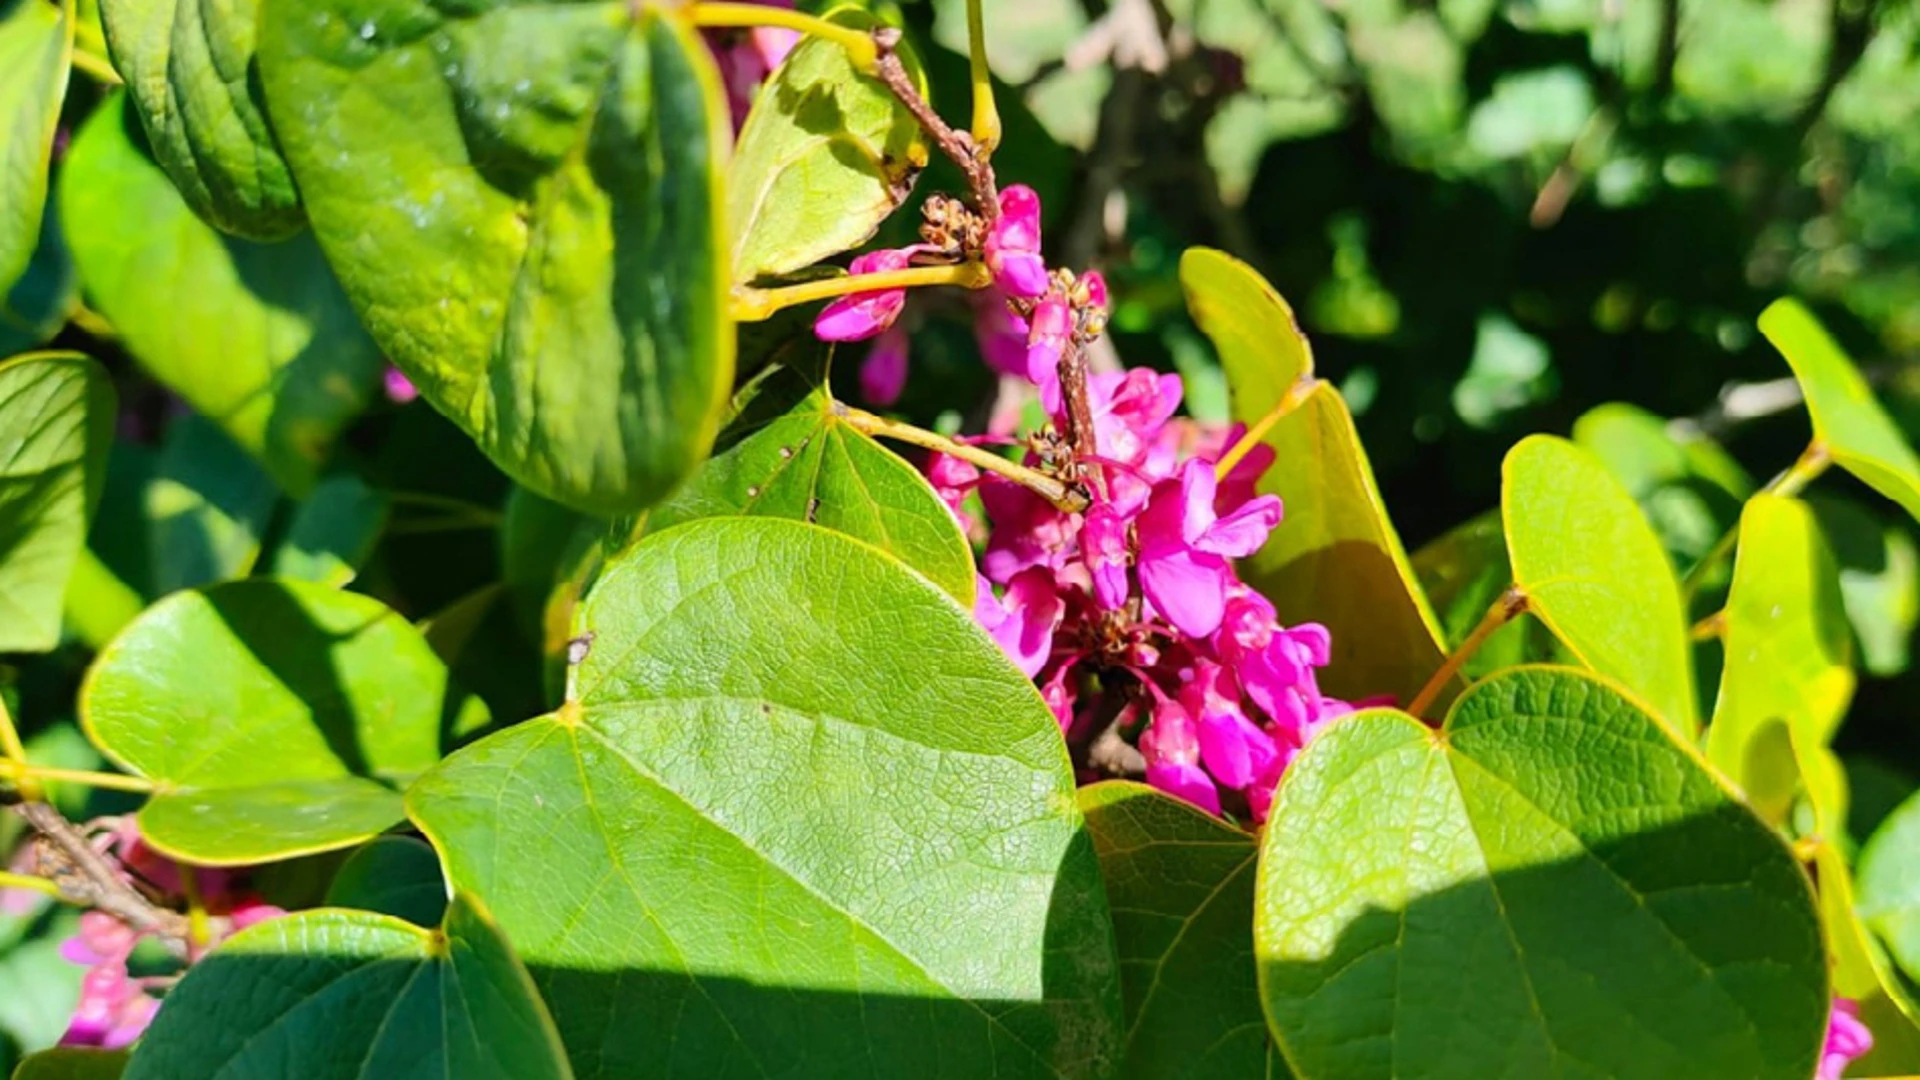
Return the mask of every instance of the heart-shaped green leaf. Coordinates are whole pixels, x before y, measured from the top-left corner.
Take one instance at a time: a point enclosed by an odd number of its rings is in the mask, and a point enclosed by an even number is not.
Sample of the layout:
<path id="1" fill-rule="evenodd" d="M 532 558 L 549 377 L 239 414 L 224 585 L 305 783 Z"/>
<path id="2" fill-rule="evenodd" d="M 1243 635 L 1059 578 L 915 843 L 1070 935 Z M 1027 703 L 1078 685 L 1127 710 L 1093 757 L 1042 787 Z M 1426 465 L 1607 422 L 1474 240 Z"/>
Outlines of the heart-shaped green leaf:
<path id="1" fill-rule="evenodd" d="M 1252 268 L 1220 252 L 1195 247 L 1181 258 L 1181 278 L 1194 319 L 1217 347 L 1230 385 L 1233 418 L 1255 428 L 1269 424 L 1261 441 L 1273 449 L 1280 464 L 1268 470 L 1258 489 L 1281 497 L 1287 516 L 1258 553 L 1238 564 L 1242 579 L 1273 601 L 1283 622 L 1321 622 L 1332 632 L 1332 661 L 1321 675 L 1321 686 L 1335 696 L 1353 698 L 1390 694 L 1404 701 L 1413 698 L 1444 661 L 1440 628 L 1426 604 L 1387 513 L 1346 405 L 1335 388 L 1314 378 L 1310 347 L 1287 304 Z"/>
<path id="2" fill-rule="evenodd" d="M 1693 677 L 1679 587 L 1664 549 L 1630 495 L 1595 456 L 1568 441 L 1550 436 L 1529 436 L 1510 450 L 1503 464 L 1502 514 L 1515 581 L 1525 594 L 1530 608 L 1587 667 L 1617 680 L 1640 697 L 1682 738 L 1691 738 L 1698 726 Z"/>
<path id="3" fill-rule="evenodd" d="M 284 487 L 299 496 L 311 489 L 338 433 L 362 410 L 380 370 L 380 359 L 310 236 L 267 245 L 225 236 L 193 215 L 173 185 L 140 146 L 137 123 L 121 97 L 105 102 L 79 133 L 62 170 L 59 195 L 64 227 L 86 294 L 115 327 L 140 363 L 258 458 Z"/>
<path id="4" fill-rule="evenodd" d="M 706 456 L 732 382 L 734 335 L 726 310 L 729 283 L 718 164 L 730 144 L 726 107 L 709 51 L 676 5 L 612 2 L 473 3 L 424 8 L 404 0 L 265 0 L 258 49 L 268 104 L 319 241 L 373 336 L 434 406 L 467 431 L 506 473 L 535 491 L 577 508 L 608 514 L 640 509 L 660 498 Z"/>
<path id="5" fill-rule="evenodd" d="M 85 543 L 89 522 L 101 496 L 116 407 L 115 396 L 106 372 L 95 362 L 77 353 L 32 353 L 0 364 L 0 470 L 0 652 L 45 651 L 60 643 L 62 600 Z"/>
<path id="6" fill-rule="evenodd" d="M 1794 743 L 1825 746 L 1844 714 L 1854 688 L 1849 629 L 1842 603 L 1837 566 L 1812 512 L 1803 502 L 1762 494 L 1749 501 L 1739 523 L 1739 548 L 1724 618 L 1724 657 L 1719 693 L 1706 743 L 1708 758 L 1743 791 L 1762 818 L 1778 826 L 1786 820 L 1800 778 Z"/>
<path id="7" fill-rule="evenodd" d="M 122 1076 L 128 1061 L 127 1052 L 72 1048 L 58 1048 L 34 1054 L 22 1059 L 11 1080 L 115 1080 Z"/>
<path id="8" fill-rule="evenodd" d="M 448 904 L 447 888 L 437 855 L 428 844 L 412 836 L 381 835 L 360 847 L 341 864 L 328 888 L 325 901 L 328 906 L 357 909 L 400 918 L 422 927 L 440 924 Z"/>
<path id="9" fill-rule="evenodd" d="M 49 159 L 68 80 L 74 26 L 55 5 L 44 0 L 8 0 L 0 6 L 0 295 L 5 295 L 23 275 L 41 235 L 41 223 L 48 192 Z"/>
<path id="10" fill-rule="evenodd" d="M 1920 459 L 1876 399 L 1861 373 L 1809 310 L 1795 300 L 1788 298 L 1775 301 L 1760 315 L 1759 329 L 1786 359 L 1803 392 L 1812 421 L 1814 439 L 1823 445 L 1836 463 L 1920 519 Z"/>
<path id="11" fill-rule="evenodd" d="M 1306 1079 L 1594 1076 L 1806 1080 L 1821 1050 L 1829 991 L 1818 920 L 1806 878 L 1784 845 L 1652 717 L 1611 684 L 1574 669 L 1523 666 L 1481 682 L 1460 696 L 1440 731 L 1391 709 L 1363 712 L 1321 733 L 1286 770 L 1264 834 L 1254 931 L 1267 1014 L 1289 1062 Z"/>
<path id="12" fill-rule="evenodd" d="M 727 173 L 727 209 L 734 281 L 743 283 L 792 272 L 863 244 L 905 199 L 928 155 L 922 132 L 911 112 L 875 77 L 856 71 L 841 44 L 812 37 L 803 39 L 759 91 L 741 133 Z M 859 8 L 841 8 L 827 16 L 834 22 L 866 30 L 881 25 L 880 20 Z M 904 68 L 925 96 L 925 80 L 916 57 L 904 47 L 898 51 Z"/>
<path id="13" fill-rule="evenodd" d="M 284 239 L 305 225 L 299 195 L 267 123 L 254 56 L 258 0 L 224 0 L 216 5 L 192 0 L 99 0 L 101 22 L 115 64 L 138 110 L 157 159 L 196 214 L 224 231 L 258 240 Z"/>
<path id="14" fill-rule="evenodd" d="M 374 599 L 309 583 L 254 579 L 170 595 L 147 610 L 97 658 L 80 695 L 81 722 L 97 746 L 123 768 L 154 781 L 155 791 L 138 815 L 143 836 L 158 849 L 207 865 L 257 863 L 356 844 L 402 819 L 401 787 L 439 760 L 444 739 L 476 729 L 487 721 L 483 704 L 450 688 L 445 668 L 418 630 Z"/>
<path id="15" fill-rule="evenodd" d="M 1057 724 L 1035 690 L 952 599 L 893 559 L 838 533 L 785 519 L 700 519 L 647 537 L 606 567 L 580 615 L 592 638 L 562 709 L 464 748 L 414 785 L 408 806 L 441 853 L 455 888 L 480 894 L 530 963 L 582 1077 L 775 1074 L 814 1077 L 908 1075 L 926 1069 L 931 1053 L 952 1076 L 1107 1077 L 1117 1064 L 1119 996 L 1108 911 Z"/>
<path id="16" fill-rule="evenodd" d="M 964 605 L 972 606 L 977 586 L 972 554 L 955 518 L 917 470 L 842 419 L 824 381 L 796 368 L 778 367 L 753 385 L 750 397 L 721 438 L 728 446 L 709 460 L 690 481 L 649 515 L 648 528 L 656 530 L 693 518 L 730 515 L 772 516 L 803 520 L 859 538 L 907 563 Z"/>
<path id="17" fill-rule="evenodd" d="M 1290 1076 L 1268 1036 L 1257 987 L 1251 927 L 1256 855 L 1256 838 L 1186 804 L 1140 784 L 1112 780 L 1080 789 L 1079 800 L 1101 862 L 1114 917 L 1114 935 L 1120 959 L 1127 1038 L 1122 1075 L 1131 1079 Z"/>
<path id="18" fill-rule="evenodd" d="M 242 931 L 195 964 L 167 997 L 150 1030 L 136 1046 L 126 1080 L 262 1080 L 294 1076 L 309 1080 L 399 1077 L 457 1077 L 461 1080 L 567 1080 L 572 1076 L 540 997 L 506 939 L 474 900 L 456 895 L 439 930 L 426 930 L 385 915 L 322 909 L 272 919 Z"/>

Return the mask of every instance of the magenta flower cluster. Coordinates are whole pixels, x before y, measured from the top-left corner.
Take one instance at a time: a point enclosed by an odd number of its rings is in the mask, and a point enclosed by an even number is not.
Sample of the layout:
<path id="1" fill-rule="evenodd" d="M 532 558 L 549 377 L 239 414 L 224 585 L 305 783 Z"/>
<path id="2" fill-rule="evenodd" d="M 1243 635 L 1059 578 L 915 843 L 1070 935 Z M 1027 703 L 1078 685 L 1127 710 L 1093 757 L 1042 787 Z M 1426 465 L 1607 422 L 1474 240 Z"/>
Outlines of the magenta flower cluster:
<path id="1" fill-rule="evenodd" d="M 1027 487 L 948 455 L 935 454 L 928 465 L 930 481 L 966 527 L 986 526 L 975 617 L 1041 690 L 1071 743 L 1081 744 L 1111 725 L 1137 745 L 1138 766 L 1150 784 L 1206 810 L 1264 821 L 1279 774 L 1320 725 L 1352 708 L 1318 690 L 1316 671 L 1329 661 L 1329 634 L 1316 623 L 1285 627 L 1271 603 L 1240 581 L 1232 561 L 1258 551 L 1283 517 L 1279 498 L 1254 492 L 1273 452 L 1256 445 L 1222 474 L 1217 463 L 1238 431 L 1205 432 L 1176 416 L 1183 393 L 1179 377 L 1135 369 L 1091 375 L 1086 388 L 1097 453 L 1080 463 L 1092 500 L 1084 513 L 1066 513 Z M 1032 383 L 1057 432 L 1068 427 L 1059 363 L 1079 332 L 1104 315 L 1108 290 L 1099 274 L 1050 273 L 1041 256 L 1040 200 L 1030 188 L 1006 188 L 980 254 L 994 282 L 976 295 L 976 330 L 985 363 Z M 826 306 L 814 324 L 817 337 L 834 342 L 880 337 L 861 374 L 868 400 L 891 402 L 906 374 L 905 347 L 894 324 L 907 304 L 905 288 L 850 293 Z M 851 263 L 854 275 L 904 268 L 930 244 L 863 254 Z M 974 522 L 963 508 L 976 493 L 986 521 Z M 1037 447 L 1025 455 L 1030 468 L 1044 463 Z"/>

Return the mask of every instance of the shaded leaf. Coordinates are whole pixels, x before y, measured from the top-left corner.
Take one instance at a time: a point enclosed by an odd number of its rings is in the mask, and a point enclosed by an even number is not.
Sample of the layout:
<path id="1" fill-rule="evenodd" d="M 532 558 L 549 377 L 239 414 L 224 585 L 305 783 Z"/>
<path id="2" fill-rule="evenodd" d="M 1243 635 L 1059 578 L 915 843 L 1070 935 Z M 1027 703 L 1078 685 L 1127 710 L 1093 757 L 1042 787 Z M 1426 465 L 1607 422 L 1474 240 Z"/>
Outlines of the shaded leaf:
<path id="1" fill-rule="evenodd" d="M 63 166 L 59 193 L 64 230 L 85 291 L 145 368 L 259 459 L 288 492 L 302 496 L 312 487 L 340 432 L 365 406 L 381 362 L 310 236 L 268 245 L 225 236 L 195 216 L 164 173 L 145 152 L 123 94 L 104 103 L 83 126 Z"/>
<path id="2" fill-rule="evenodd" d="M 1850 636 L 1842 604 L 1837 567 L 1811 510 L 1803 502 L 1761 494 L 1749 501 L 1739 523 L 1739 546 L 1724 618 L 1724 661 L 1718 699 L 1706 740 L 1707 757 L 1744 792 L 1762 818 L 1777 825 L 1786 820 L 1799 780 L 1794 744 L 1825 747 L 1844 714 L 1854 689 Z"/>
<path id="3" fill-rule="evenodd" d="M 125 1076 L 130 1080 L 253 1080 L 298 1075 L 305 1080 L 351 1080 L 364 1077 L 458 1077 L 462 1080 L 561 1080 L 572 1076 L 540 998 L 507 941 L 475 901 L 456 896 L 439 930 L 426 930 L 384 915 L 323 909 L 272 919 L 243 930 L 193 966 L 166 1000 L 148 1033 L 137 1045 Z"/>
<path id="4" fill-rule="evenodd" d="M 1562 438 L 1532 435 L 1511 448 L 1503 465 L 1502 514 L 1515 580 L 1525 594 L 1530 608 L 1587 667 L 1617 680 L 1642 699 L 1684 740 L 1698 728 L 1693 679 L 1678 583 L 1659 541 L 1629 494 L 1594 456 Z"/>
<path id="5" fill-rule="evenodd" d="M 584 604 L 580 623 L 594 634 L 561 709 L 464 748 L 412 787 L 410 812 L 440 851 L 455 889 L 479 891 L 530 963 L 581 1076 L 715 1076 L 739 1071 L 815 1077 L 901 1075 L 925 1069 L 930 1051 L 952 1075 L 1106 1077 L 1117 1066 L 1119 997 L 1107 911 L 1094 854 L 1073 801 L 1073 781 L 1056 723 L 1037 693 L 958 605 L 922 578 L 856 540 L 795 521 L 718 517 L 651 534 L 608 566 Z"/>
<path id="6" fill-rule="evenodd" d="M 1860 664 L 1867 673 L 1883 677 L 1899 674 L 1909 666 L 1911 641 L 1916 622 L 1920 620 L 1920 552 L 1906 527 L 1885 522 L 1852 500 L 1816 493 L 1805 499 L 1814 512 L 1839 564 L 1841 596 L 1859 648 Z"/>
<path id="7" fill-rule="evenodd" d="M 1837 848 L 1829 842 L 1816 851 L 1814 864 L 1819 885 L 1819 903 L 1832 963 L 1832 993 L 1858 1003 L 1860 1015 L 1873 1034 L 1874 1048 L 1846 1071 L 1851 1076 L 1887 1076 L 1920 1072 L 1920 1005 L 1890 963 L 1885 951 L 1866 928 L 1857 909 L 1851 875 Z"/>
<path id="8" fill-rule="evenodd" d="M 659 499 L 698 463 L 710 446 L 731 383 L 734 339 L 729 319 L 719 163 L 730 143 L 726 107 L 708 49 L 677 8 L 548 2 L 422 8 L 402 0 L 266 0 L 257 45 L 268 104 L 317 237 L 370 332 L 426 399 L 467 432 L 509 476 L 555 501 L 601 514 L 637 510 Z"/>
<path id="9" fill-rule="evenodd" d="M 1837 464 L 1920 519 L 1920 460 L 1877 400 L 1856 366 L 1810 312 L 1796 300 L 1788 298 L 1773 302 L 1759 318 L 1759 329 L 1786 359 L 1802 389 L 1812 421 L 1815 441 L 1823 443 Z"/>
<path id="10" fill-rule="evenodd" d="M 125 1051 L 106 1051 L 91 1049 L 59 1048 L 34 1054 L 23 1060 L 13 1074 L 13 1080 L 115 1080 L 122 1076 L 129 1059 Z"/>
<path id="11" fill-rule="evenodd" d="M 1895 962 L 1912 979 L 1920 972 L 1920 796 L 1908 798 L 1881 824 L 1861 850 L 1858 862 L 1858 909 L 1861 916 L 1886 945 Z"/>
<path id="12" fill-rule="evenodd" d="M 924 137 L 911 113 L 877 78 L 855 71 L 841 44 L 809 36 L 800 41 L 757 93 L 726 173 L 727 211 L 733 280 L 742 283 L 795 271 L 865 243 L 907 196 L 928 154 Z M 856 8 L 841 8 L 827 16 L 834 22 L 866 30 L 882 25 L 879 19 Z M 927 88 L 917 57 L 905 44 L 896 54 L 924 97 Z"/>
<path id="13" fill-rule="evenodd" d="M 10 288 L 0 293 L 0 356 L 7 356 L 40 346 L 53 338 L 65 323 L 78 300 L 77 278 L 70 254 L 60 232 L 55 194 L 42 217 L 39 238 L 22 273 Z"/>
<path id="14" fill-rule="evenodd" d="M 273 573 L 277 576 L 343 587 L 353 581 L 372 553 L 390 512 L 386 497 L 352 474 L 340 474 L 322 481 L 295 510 L 287 534 L 274 552 Z"/>
<path id="15" fill-rule="evenodd" d="M 9 292 L 25 272 L 41 235 L 41 223 L 47 198 L 49 162 L 62 103 L 66 92 L 73 41 L 73 24 L 58 7 L 43 0 L 9 0 L 0 6 L 0 295 Z"/>
<path id="16" fill-rule="evenodd" d="M 721 437 L 726 448 L 714 456 L 673 497 L 650 513 L 647 526 L 655 531 L 693 518 L 736 515 L 780 517 L 806 521 L 861 539 L 901 560 L 969 608 L 977 590 L 972 553 L 956 520 L 916 468 L 842 420 L 824 382 L 797 368 L 782 366 L 757 383 L 740 414 Z"/>
<path id="17" fill-rule="evenodd" d="M 72 573 L 82 554 L 89 521 L 100 501 L 116 403 L 106 372 L 92 360 L 75 352 L 32 353 L 0 364 L 0 652 L 49 651 L 59 642 L 63 601 Z"/>
<path id="18" fill-rule="evenodd" d="M 439 925 L 449 904 L 447 891 L 438 857 L 429 844 L 410 836 L 385 835 L 376 837 L 352 853 L 340 867 L 326 893 L 326 906 L 353 908 L 400 918 L 419 926 Z"/>
<path id="19" fill-rule="evenodd" d="M 210 421 L 192 413 L 170 423 L 153 478 L 146 485 L 143 502 L 149 538 L 150 580 L 154 596 L 248 575 L 258 558 L 262 539 L 280 492 L 261 466 Z"/>
<path id="20" fill-rule="evenodd" d="M 1284 1077 L 1290 1075 L 1268 1037 L 1256 982 L 1251 921 L 1255 875 L 1256 838 L 1140 783 L 1108 781 L 1080 789 L 1079 798 L 1101 865 L 1114 915 L 1114 934 L 1120 960 L 1127 1040 L 1122 1075 L 1129 1078 Z"/>
<path id="21" fill-rule="evenodd" d="M 310 583 L 256 579 L 170 595 L 145 611 L 96 661 L 79 698 L 82 722 L 92 740 L 119 766 L 154 781 L 155 791 L 138 815 L 143 837 L 158 849 L 208 865 L 257 863 L 357 844 L 402 819 L 401 788 L 440 759 L 443 741 L 486 722 L 484 705 L 450 688 L 446 670 L 417 629 L 371 598 Z"/>
<path id="22" fill-rule="evenodd" d="M 257 0 L 228 0 L 214 5 L 192 0 L 98 0 L 101 23 L 114 64 L 138 110 L 156 156 L 172 182 L 197 215 L 224 231 L 258 240 L 284 239 L 305 225 L 296 188 L 267 123 L 254 56 Z"/>
<path id="23" fill-rule="evenodd" d="M 1285 772 L 1262 843 L 1255 929 L 1267 1015 L 1290 1062 L 1302 1077 L 1729 1076 L 1806 1080 L 1821 1049 L 1828 1008 L 1827 975 L 1813 895 L 1791 854 L 1658 722 L 1612 685 L 1573 669 L 1525 666 L 1476 684 L 1458 699 L 1440 732 L 1391 709 L 1363 712 L 1319 735 Z"/>
<path id="24" fill-rule="evenodd" d="M 1440 629 L 1420 592 L 1398 537 L 1388 519 L 1366 455 L 1345 404 L 1334 386 L 1314 379 L 1311 351 L 1288 305 L 1249 266 L 1219 252 L 1196 247 L 1182 256 L 1181 278 L 1194 319 L 1216 345 L 1230 385 L 1233 418 L 1253 427 L 1290 401 L 1293 405 L 1262 437 L 1283 465 L 1268 469 L 1258 489 L 1281 497 L 1287 516 L 1260 551 L 1238 564 L 1242 579 L 1272 600 L 1284 622 L 1320 622 L 1332 632 L 1332 661 L 1321 674 L 1321 686 L 1336 697 L 1357 698 L 1386 694 L 1407 702 L 1444 662 Z"/>

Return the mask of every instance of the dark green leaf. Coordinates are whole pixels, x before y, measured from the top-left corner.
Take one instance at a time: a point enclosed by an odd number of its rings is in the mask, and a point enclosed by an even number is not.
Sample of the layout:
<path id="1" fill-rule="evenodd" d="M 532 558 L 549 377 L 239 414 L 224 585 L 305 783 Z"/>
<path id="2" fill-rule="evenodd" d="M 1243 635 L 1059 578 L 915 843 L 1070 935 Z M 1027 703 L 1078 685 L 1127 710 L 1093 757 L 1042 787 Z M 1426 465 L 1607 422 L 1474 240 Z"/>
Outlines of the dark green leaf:
<path id="1" fill-rule="evenodd" d="M 736 515 L 780 517 L 807 521 L 861 539 L 903 561 L 967 607 L 975 601 L 976 577 L 971 550 L 954 517 L 920 473 L 897 455 L 842 421 L 825 383 L 794 367 L 779 367 L 754 386 L 753 396 L 721 439 L 726 446 L 669 500 L 649 514 L 648 528 L 658 530 L 693 518 Z"/>
<path id="2" fill-rule="evenodd" d="M 641 509 L 662 497 L 706 455 L 731 386 L 734 336 L 726 311 L 728 281 L 718 164 L 730 143 L 726 109 L 711 56 L 679 8 L 667 5 L 487 2 L 427 8 L 400 0 L 266 0 L 260 28 L 260 67 L 277 133 L 303 195 L 315 234 L 376 340 L 433 405 L 468 432 L 509 476 L 558 502 L 605 514 Z"/>
<path id="3" fill-rule="evenodd" d="M 274 553 L 273 572 L 278 576 L 343 587 L 352 581 L 370 556 L 389 515 L 387 498 L 352 474 L 341 474 L 322 481 L 295 511 L 288 533 Z"/>
<path id="4" fill-rule="evenodd" d="M 100 16 L 113 61 L 139 111 L 157 158 L 175 185 L 198 216 L 228 232 L 258 240 L 278 240 L 296 233 L 304 225 L 299 196 L 267 123 L 254 57 L 257 0 L 229 0 L 215 5 L 192 0 L 100 0 Z"/>
<path id="5" fill-rule="evenodd" d="M 39 238 L 21 276 L 0 297 L 0 356 L 7 356 L 40 346 L 50 340 L 63 326 L 78 300 L 77 278 L 70 253 L 60 233 L 59 216 L 52 204 L 58 202 L 55 195 L 42 217 Z"/>
<path id="6" fill-rule="evenodd" d="M 0 6 L 0 296 L 8 292 L 23 275 L 41 234 L 41 222 L 47 197 L 49 161 L 62 103 L 66 93 L 74 27 L 58 7 L 43 0 L 9 0 Z"/>
<path id="7" fill-rule="evenodd" d="M 581 1076 L 710 1076 L 747 1072 L 815 1077 L 912 1075 L 936 1061 L 950 1075 L 1106 1077 L 1117 1067 L 1119 996 L 1107 908 L 1056 722 L 1034 689 L 956 603 L 918 575 L 852 538 L 794 521 L 717 517 L 650 535 L 608 566 L 580 616 L 593 638 L 560 711 L 501 732 L 450 757 L 409 792 L 410 811 L 441 852 L 454 888 L 479 892 L 529 961 Z"/>
<path id="8" fill-rule="evenodd" d="M 141 364 L 259 459 L 289 492 L 302 496 L 314 484 L 339 432 L 361 412 L 379 372 L 380 358 L 309 235 L 268 245 L 225 236 L 195 216 L 164 173 L 142 149 L 136 121 L 121 97 L 105 102 L 79 132 L 61 173 L 60 201 L 64 230 L 86 292 Z"/>
<path id="9" fill-rule="evenodd" d="M 373 599 L 309 583 L 256 579 L 171 595 L 150 608 L 97 659 L 80 697 L 81 721 L 96 744 L 121 767 L 154 781 L 155 792 L 139 814 L 142 835 L 157 848 L 205 864 L 255 863 L 353 845 L 391 826 L 403 816 L 400 788 L 440 759 L 443 741 L 486 723 L 484 705 L 449 688 L 446 670 L 417 629 Z"/>
<path id="10" fill-rule="evenodd" d="M 0 651 L 47 651 L 59 643 L 63 598 L 84 545 L 90 519 L 100 500 L 115 411 L 115 394 L 103 368 L 78 353 L 33 353 L 0 364 L 0 470 Z"/>
<path id="11" fill-rule="evenodd" d="M 389 916 L 334 910 L 304 912 L 256 924 L 230 939 L 194 966 L 169 996 L 127 1067 L 126 1080 L 261 1080 L 297 1076 L 304 1080 L 368 1080 L 393 1077 L 457 1077 L 461 1080 L 565 1080 L 572 1076 L 538 995 L 507 941 L 475 902 L 456 896 L 439 930 L 425 930 Z"/>
<path id="12" fill-rule="evenodd" d="M 369 911 L 400 918 L 419 926 L 439 925 L 448 905 L 447 890 L 437 855 L 427 843 L 409 836 L 382 835 L 358 849 L 341 865 L 326 894 L 326 905 Z"/>
<path id="13" fill-rule="evenodd" d="M 876 78 L 855 71 L 842 45 L 819 38 L 804 38 L 758 92 L 727 172 L 727 209 L 734 281 L 743 283 L 796 271 L 864 243 L 909 194 L 915 177 L 928 158 L 925 140 L 910 111 Z M 843 8 L 828 16 L 835 22 L 867 30 L 881 24 L 877 18 L 855 8 Z M 925 95 L 925 79 L 910 48 L 899 51 L 904 68 Z"/>
<path id="14" fill-rule="evenodd" d="M 241 577 L 249 573 L 258 559 L 262 537 L 280 493 L 261 466 L 210 421 L 194 413 L 170 423 L 155 474 L 144 492 L 144 508 L 149 534 L 150 580 L 155 595 Z"/>
<path id="15" fill-rule="evenodd" d="M 1502 513 L 1515 580 L 1527 597 L 1529 607 L 1585 665 L 1620 682 L 1644 700 L 1684 740 L 1698 729 L 1693 678 L 1679 587 L 1663 548 L 1630 495 L 1597 458 L 1564 439 L 1531 435 L 1509 451 L 1503 466 Z"/>
<path id="16" fill-rule="evenodd" d="M 1308 1078 L 1608 1076 L 1806 1080 L 1819 1056 L 1828 1012 L 1828 984 L 1818 919 L 1805 876 L 1784 845 L 1657 721 L 1611 684 L 1574 669 L 1524 667 L 1497 675 L 1462 694 L 1439 732 L 1400 712 L 1376 709 L 1337 723 L 1316 738 L 1285 772 L 1262 843 L 1255 930 L 1267 1016 L 1298 1075 Z"/>
<path id="17" fill-rule="evenodd" d="M 1251 426 L 1272 421 L 1263 439 L 1283 465 L 1268 469 L 1258 489 L 1281 497 L 1287 516 L 1260 552 L 1239 564 L 1242 579 L 1272 600 L 1285 622 L 1321 622 L 1332 632 L 1333 658 L 1321 677 L 1321 685 L 1336 697 L 1357 698 L 1390 693 L 1402 701 L 1413 698 L 1444 661 L 1441 632 L 1419 589 L 1386 511 L 1350 415 L 1336 388 L 1314 378 L 1310 347 L 1286 302 L 1248 266 L 1219 252 L 1196 247 L 1181 259 L 1181 278 L 1194 319 L 1217 347 L 1230 384 L 1233 418 Z M 1290 401 L 1292 408 L 1273 422 L 1270 417 Z"/>
<path id="18" fill-rule="evenodd" d="M 1120 958 L 1127 1039 L 1122 1076 L 1138 1079 L 1284 1076 L 1290 1075 L 1267 1035 L 1256 979 L 1251 920 L 1257 851 L 1255 837 L 1143 785 L 1113 780 L 1081 789 L 1078 797 L 1099 856 L 1114 916 L 1116 944 Z"/>
<path id="19" fill-rule="evenodd" d="M 37 1053 L 23 1060 L 13 1074 L 13 1080 L 117 1080 L 126 1068 L 128 1057 L 127 1052 L 69 1048 L 60 1048 Z"/>

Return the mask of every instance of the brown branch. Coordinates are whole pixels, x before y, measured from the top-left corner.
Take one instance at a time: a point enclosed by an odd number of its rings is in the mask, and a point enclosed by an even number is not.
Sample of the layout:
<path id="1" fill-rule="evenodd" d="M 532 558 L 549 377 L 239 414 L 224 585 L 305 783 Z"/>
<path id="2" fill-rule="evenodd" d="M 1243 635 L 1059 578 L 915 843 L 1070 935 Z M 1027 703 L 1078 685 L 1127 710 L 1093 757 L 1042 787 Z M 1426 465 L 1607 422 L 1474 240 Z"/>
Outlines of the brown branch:
<path id="1" fill-rule="evenodd" d="M 875 74 L 894 96 L 905 106 L 943 154 L 952 160 L 967 178 L 976 207 L 990 226 L 999 216 L 997 185 L 990 162 L 968 133 L 954 129 L 944 121 L 919 92 L 898 56 L 896 48 L 902 38 L 898 28 L 884 27 L 874 31 L 873 35 L 878 51 Z"/>
<path id="2" fill-rule="evenodd" d="M 190 930 L 185 916 L 158 907 L 127 883 L 112 864 L 91 844 L 84 833 L 49 803 L 25 802 L 14 808 L 45 841 L 37 852 L 35 872 L 53 882 L 68 899 L 112 915 L 138 932 L 155 934 L 183 953 Z"/>
<path id="3" fill-rule="evenodd" d="M 1077 333 L 1070 336 L 1058 362 L 1057 369 L 1065 415 L 1066 430 L 1063 434 L 1074 458 L 1074 477 L 1081 478 L 1099 476 L 1088 464 L 1097 454 L 1097 442 L 1087 392 L 1087 370 L 1084 348 Z"/>

